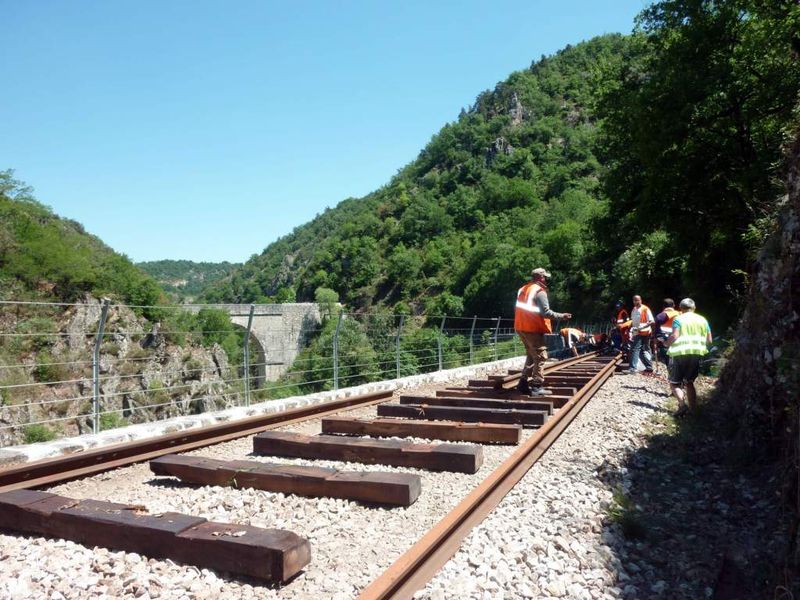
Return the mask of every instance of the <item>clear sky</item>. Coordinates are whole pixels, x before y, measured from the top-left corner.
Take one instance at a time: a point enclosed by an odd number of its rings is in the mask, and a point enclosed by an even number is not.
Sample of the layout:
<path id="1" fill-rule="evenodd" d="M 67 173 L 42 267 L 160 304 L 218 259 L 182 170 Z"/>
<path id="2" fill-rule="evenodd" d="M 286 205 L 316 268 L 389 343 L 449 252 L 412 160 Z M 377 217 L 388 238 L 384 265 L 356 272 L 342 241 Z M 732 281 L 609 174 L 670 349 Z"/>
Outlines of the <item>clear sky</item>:
<path id="1" fill-rule="evenodd" d="M 0 169 L 15 168 L 15 176 L 33 187 L 37 198 L 63 216 L 76 220 L 117 250 L 136 260 L 177 259 L 242 261 L 343 198 L 363 196 L 385 183 L 403 166 L 414 159 L 433 134 L 479 94 L 543 55 L 602 33 L 631 31 L 635 15 L 649 3 L 644 0 L 475 0 L 253 1 L 215 2 L 195 0 L 36 1 L 0 0 L 3 25 L 0 37 Z"/>

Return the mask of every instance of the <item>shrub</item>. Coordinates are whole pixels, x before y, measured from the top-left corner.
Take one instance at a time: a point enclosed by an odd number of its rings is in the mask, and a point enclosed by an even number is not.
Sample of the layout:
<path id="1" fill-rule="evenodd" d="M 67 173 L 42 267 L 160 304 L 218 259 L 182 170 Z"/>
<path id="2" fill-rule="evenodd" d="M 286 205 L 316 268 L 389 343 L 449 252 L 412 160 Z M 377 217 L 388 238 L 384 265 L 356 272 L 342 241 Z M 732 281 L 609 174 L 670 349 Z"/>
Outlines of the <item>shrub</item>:
<path id="1" fill-rule="evenodd" d="M 23 427 L 23 434 L 25 444 L 30 444 L 49 441 L 56 439 L 58 433 L 41 424 L 34 424 Z"/>
<path id="2" fill-rule="evenodd" d="M 633 540 L 645 538 L 647 533 L 646 528 L 642 520 L 641 512 L 631 499 L 623 492 L 621 488 L 614 490 L 612 502 L 608 509 L 608 515 L 611 521 L 619 526 L 625 538 Z"/>
<path id="3" fill-rule="evenodd" d="M 120 352 L 120 346 L 116 342 L 112 342 L 108 341 L 110 342 L 105 342 L 101 344 L 100 351 L 101 353 L 108 354 L 115 356 L 118 356 Z"/>
<path id="4" fill-rule="evenodd" d="M 104 431 L 129 425 L 128 420 L 121 416 L 120 412 L 109 412 L 100 415 L 100 430 Z"/>
<path id="5" fill-rule="evenodd" d="M 56 382 L 69 380 L 73 376 L 67 365 L 57 363 L 64 362 L 55 360 L 51 354 L 47 352 L 41 352 L 37 357 L 37 364 L 33 370 L 33 375 L 36 381 L 41 382 Z"/>

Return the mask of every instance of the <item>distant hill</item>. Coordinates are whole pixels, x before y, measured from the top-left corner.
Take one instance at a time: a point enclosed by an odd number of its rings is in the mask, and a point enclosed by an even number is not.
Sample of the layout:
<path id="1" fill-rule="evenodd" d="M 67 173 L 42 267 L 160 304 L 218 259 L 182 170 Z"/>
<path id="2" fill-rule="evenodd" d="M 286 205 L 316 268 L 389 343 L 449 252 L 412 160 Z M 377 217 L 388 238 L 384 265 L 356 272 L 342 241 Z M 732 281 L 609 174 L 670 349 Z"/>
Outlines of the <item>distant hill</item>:
<path id="1" fill-rule="evenodd" d="M 609 35 L 568 47 L 551 57 L 545 57 L 478 96 L 473 106 L 436 134 L 415 161 L 405 167 L 384 187 L 360 199 L 347 199 L 281 238 L 204 293 L 207 301 L 258 302 L 268 299 L 313 300 L 317 287 L 333 288 L 348 305 L 356 309 L 377 306 L 398 307 L 435 314 L 509 315 L 513 307 L 509 299 L 535 266 L 547 266 L 555 272 L 552 297 L 555 304 L 570 299 L 570 311 L 597 314 L 605 299 L 608 275 L 594 263 L 590 222 L 605 209 L 600 185 L 601 167 L 593 151 L 598 129 L 593 111 L 601 66 L 623 62 L 628 37 Z"/>
<path id="2" fill-rule="evenodd" d="M 176 295 L 182 300 L 192 300 L 202 293 L 204 289 L 230 274 L 236 268 L 241 267 L 240 263 L 221 262 L 217 263 L 207 262 L 197 262 L 186 260 L 161 260 L 136 263 L 138 267 L 156 279 L 165 291 Z"/>
<path id="3" fill-rule="evenodd" d="M 118 301 L 141 305 L 155 305 L 162 299 L 162 292 L 156 281 L 139 269 L 125 256 L 116 252 L 95 236 L 87 233 L 81 224 L 54 214 L 51 209 L 35 200 L 30 189 L 13 178 L 13 171 L 0 171 L 0 300 L 29 300 L 70 302 L 81 299 L 87 292 L 95 297 L 108 296 Z"/>

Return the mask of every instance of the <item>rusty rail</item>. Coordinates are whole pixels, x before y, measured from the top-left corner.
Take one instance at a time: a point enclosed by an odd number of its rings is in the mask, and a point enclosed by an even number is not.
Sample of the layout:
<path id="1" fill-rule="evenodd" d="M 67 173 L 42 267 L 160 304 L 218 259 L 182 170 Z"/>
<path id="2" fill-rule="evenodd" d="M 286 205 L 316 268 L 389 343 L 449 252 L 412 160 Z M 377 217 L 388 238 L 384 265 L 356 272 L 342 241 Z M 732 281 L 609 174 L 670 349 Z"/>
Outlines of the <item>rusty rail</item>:
<path id="1" fill-rule="evenodd" d="M 460 503 L 359 595 L 359 600 L 408 599 L 427 584 L 444 564 L 456 553 L 467 534 L 488 515 L 546 451 L 579 413 L 593 395 L 613 373 L 622 358 L 618 357 L 608 361 L 572 399 Z M 584 355 L 555 365 L 551 371 L 570 364 L 587 361 L 597 355 Z"/>
<path id="2" fill-rule="evenodd" d="M 392 396 L 393 391 L 381 391 L 266 415 L 262 415 L 147 439 L 110 445 L 69 455 L 43 459 L 0 470 L 0 492 L 39 488 L 57 484 L 173 453 L 183 452 L 220 443 L 309 419 L 332 415 L 343 410 L 368 406 L 380 403 Z M 545 372 L 552 372 L 593 356 L 593 353 L 560 361 L 546 367 Z"/>
<path id="3" fill-rule="evenodd" d="M 148 439 L 111 445 L 70 455 L 44 459 L 0 470 L 0 492 L 49 486 L 116 468 L 152 459 L 167 454 L 182 452 L 220 443 L 278 427 L 314 418 L 331 415 L 347 409 L 377 404 L 392 396 L 393 392 L 387 390 L 275 413 L 250 417 L 238 420 L 160 436 Z"/>

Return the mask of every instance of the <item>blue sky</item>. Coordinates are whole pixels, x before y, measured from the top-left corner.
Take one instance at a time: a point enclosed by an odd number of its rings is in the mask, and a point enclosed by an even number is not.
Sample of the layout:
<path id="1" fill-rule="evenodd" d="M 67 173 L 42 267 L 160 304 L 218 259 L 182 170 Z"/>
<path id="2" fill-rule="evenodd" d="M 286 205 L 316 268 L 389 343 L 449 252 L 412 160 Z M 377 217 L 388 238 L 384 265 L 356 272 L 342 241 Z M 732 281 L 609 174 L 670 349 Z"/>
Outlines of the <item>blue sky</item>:
<path id="1" fill-rule="evenodd" d="M 644 0 L 414 1 L 309 2 L 101 1 L 0 1 L 4 24 L 0 44 L 0 77 L 4 90 L 0 106 L 0 169 L 14 168 L 16 177 L 34 187 L 36 197 L 62 215 L 76 220 L 117 250 L 136 260 L 177 259 L 242 261 L 343 198 L 363 196 L 387 182 L 401 167 L 413 160 L 435 132 L 473 102 L 477 94 L 547 53 L 602 33 L 631 31 L 635 15 L 649 3 Z"/>

